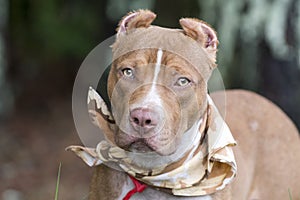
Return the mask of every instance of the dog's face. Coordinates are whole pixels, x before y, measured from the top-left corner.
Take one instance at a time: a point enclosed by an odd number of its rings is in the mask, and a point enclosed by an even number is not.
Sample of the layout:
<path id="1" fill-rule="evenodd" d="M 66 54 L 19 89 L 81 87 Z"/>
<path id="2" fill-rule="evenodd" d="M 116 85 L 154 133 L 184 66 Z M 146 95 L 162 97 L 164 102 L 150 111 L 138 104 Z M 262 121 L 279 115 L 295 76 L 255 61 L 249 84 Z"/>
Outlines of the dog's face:
<path id="1" fill-rule="evenodd" d="M 118 126 L 114 138 L 117 145 L 123 149 L 135 152 L 145 152 L 154 151 L 161 155 L 169 155 L 174 153 L 180 143 L 182 137 L 193 125 L 199 121 L 206 110 L 207 106 L 207 82 L 211 69 L 208 65 L 206 69 L 200 69 L 194 66 L 183 57 L 174 51 L 170 52 L 164 48 L 152 48 L 136 49 L 132 48 L 135 44 L 126 43 L 126 49 L 134 49 L 128 52 L 117 57 L 113 62 L 108 81 L 108 92 L 112 105 L 113 115 Z M 178 37 L 189 37 L 189 41 L 198 41 L 198 45 L 205 50 L 205 56 L 210 57 L 213 67 L 215 57 L 217 40 L 213 30 L 201 22 L 190 19 L 184 19 L 180 21 L 185 31 L 178 31 Z M 145 32 L 156 15 L 148 11 L 138 11 L 140 12 L 130 14 L 121 21 L 118 34 L 128 34 L 136 29 L 143 29 Z M 148 39 L 143 36 L 134 39 L 144 41 Z M 119 35 L 117 41 L 123 39 Z M 162 34 L 169 35 L 164 30 Z M 161 42 L 170 42 L 165 39 Z M 114 47 L 116 52 L 118 47 Z M 177 35 L 175 35 L 175 43 Z"/>

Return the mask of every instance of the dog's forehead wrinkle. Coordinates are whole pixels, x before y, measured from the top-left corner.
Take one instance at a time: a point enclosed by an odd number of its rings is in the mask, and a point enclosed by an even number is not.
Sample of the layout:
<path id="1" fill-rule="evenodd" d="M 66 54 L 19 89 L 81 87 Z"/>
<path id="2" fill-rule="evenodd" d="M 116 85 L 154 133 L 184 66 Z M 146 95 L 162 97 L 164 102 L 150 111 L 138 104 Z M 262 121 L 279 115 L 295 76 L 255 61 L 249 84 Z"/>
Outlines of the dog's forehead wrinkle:
<path id="1" fill-rule="evenodd" d="M 135 56 L 135 57 L 127 59 L 121 61 L 119 65 L 118 64 L 117 69 L 122 67 L 127 66 L 135 67 L 147 65 L 148 61 L 146 58 L 140 57 Z"/>

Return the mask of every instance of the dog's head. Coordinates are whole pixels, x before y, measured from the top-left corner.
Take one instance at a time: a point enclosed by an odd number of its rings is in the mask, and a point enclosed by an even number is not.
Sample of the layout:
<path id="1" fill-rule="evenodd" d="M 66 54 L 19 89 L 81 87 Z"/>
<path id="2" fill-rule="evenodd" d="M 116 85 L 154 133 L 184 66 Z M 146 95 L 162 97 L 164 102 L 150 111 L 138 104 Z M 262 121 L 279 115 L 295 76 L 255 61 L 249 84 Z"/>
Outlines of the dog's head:
<path id="1" fill-rule="evenodd" d="M 112 112 L 118 126 L 114 138 L 117 145 L 123 149 L 135 152 L 145 152 L 154 151 L 161 155 L 169 155 L 175 152 L 184 134 L 196 123 L 200 121 L 207 109 L 207 82 L 214 67 L 216 67 L 215 61 L 218 41 L 214 30 L 205 23 L 196 19 L 184 18 L 179 21 L 183 29 L 169 29 L 150 25 L 155 18 L 155 14 L 149 11 L 139 10 L 124 17 L 119 24 L 117 38 L 113 46 L 113 63 L 108 79 L 108 93 L 112 106 Z"/>

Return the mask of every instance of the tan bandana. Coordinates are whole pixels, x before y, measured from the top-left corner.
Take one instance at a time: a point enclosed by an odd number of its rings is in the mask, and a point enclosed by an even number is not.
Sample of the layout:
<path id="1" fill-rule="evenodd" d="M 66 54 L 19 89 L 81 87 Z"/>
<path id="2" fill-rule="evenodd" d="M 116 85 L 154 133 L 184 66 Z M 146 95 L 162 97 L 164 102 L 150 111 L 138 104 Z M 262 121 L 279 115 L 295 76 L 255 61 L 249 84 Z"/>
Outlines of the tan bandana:
<path id="1" fill-rule="evenodd" d="M 192 147 L 179 161 L 155 168 L 150 171 L 136 166 L 132 161 L 131 153 L 124 150 L 105 140 L 99 142 L 96 148 L 90 148 L 79 146 L 71 146 L 66 149 L 73 151 L 86 163 L 90 166 L 96 166 L 104 163 L 121 170 L 150 186 L 172 190 L 171 191 L 173 195 L 184 196 L 194 196 L 207 195 L 223 189 L 226 185 L 230 183 L 236 174 L 237 168 L 232 148 L 236 143 L 228 127 L 222 118 L 210 97 L 208 96 L 209 109 L 207 112 L 207 117 L 203 118 L 192 127 L 189 131 L 195 131 L 199 132 L 196 138 L 193 142 Z M 104 102 L 95 90 L 90 88 L 88 104 L 94 99 L 99 113 L 102 113 L 95 119 L 103 123 L 103 120 L 98 120 L 100 115 L 106 118 L 106 123 L 112 123 L 113 119 L 108 110 Z M 101 126 L 97 121 L 96 123 L 103 130 L 109 130 L 109 125 Z M 109 133 L 107 137 L 110 137 L 113 133 Z"/>

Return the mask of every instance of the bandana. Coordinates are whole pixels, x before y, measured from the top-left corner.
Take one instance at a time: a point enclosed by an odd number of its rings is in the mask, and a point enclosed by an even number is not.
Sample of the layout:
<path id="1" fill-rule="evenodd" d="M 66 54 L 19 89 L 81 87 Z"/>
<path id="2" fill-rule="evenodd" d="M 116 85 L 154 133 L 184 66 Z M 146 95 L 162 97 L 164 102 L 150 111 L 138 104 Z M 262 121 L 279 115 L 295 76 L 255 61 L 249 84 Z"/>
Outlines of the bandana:
<path id="1" fill-rule="evenodd" d="M 199 132 L 192 144 L 192 148 L 178 161 L 149 170 L 136 166 L 133 161 L 130 153 L 116 146 L 112 141 L 114 121 L 112 116 L 107 108 L 105 103 L 98 93 L 90 87 L 88 98 L 88 104 L 95 103 L 96 110 L 89 111 L 93 116 L 95 124 L 100 127 L 102 131 L 111 131 L 106 134 L 107 139 L 99 142 L 96 148 L 91 148 L 79 146 L 70 146 L 66 149 L 72 151 L 77 155 L 89 166 L 95 166 L 103 164 L 107 164 L 113 168 L 121 170 L 138 180 L 152 187 L 164 190 L 170 190 L 173 195 L 178 196 L 198 196 L 211 194 L 222 189 L 233 180 L 237 171 L 237 167 L 232 149 L 236 143 L 228 127 L 219 113 L 211 98 L 208 95 L 208 109 L 205 117 L 203 117 L 188 131 L 195 131 Z"/>

